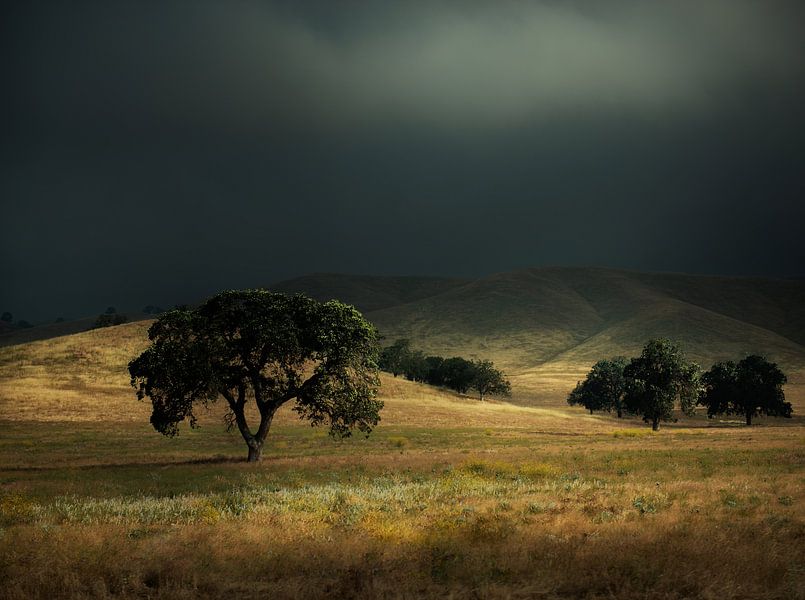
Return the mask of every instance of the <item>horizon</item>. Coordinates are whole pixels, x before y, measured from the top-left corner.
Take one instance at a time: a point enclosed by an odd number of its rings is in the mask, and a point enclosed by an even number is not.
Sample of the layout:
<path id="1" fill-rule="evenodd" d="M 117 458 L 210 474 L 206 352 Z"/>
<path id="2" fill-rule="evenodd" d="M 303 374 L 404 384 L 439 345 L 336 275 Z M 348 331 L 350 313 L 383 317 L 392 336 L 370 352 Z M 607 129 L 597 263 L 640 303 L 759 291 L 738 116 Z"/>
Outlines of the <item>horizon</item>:
<path id="1" fill-rule="evenodd" d="M 16 313 L 10 309 L 15 321 L 22 318 L 36 327 L 53 324 L 61 320 L 65 322 L 82 321 L 95 318 L 109 307 L 114 307 L 118 314 L 141 314 L 146 306 L 151 305 L 166 310 L 179 305 L 195 305 L 223 291 L 235 289 L 270 289 L 281 284 L 318 277 L 370 278 L 379 280 L 386 279 L 416 279 L 455 280 L 469 283 L 493 278 L 497 276 L 530 271 L 607 271 L 638 274 L 673 275 L 706 279 L 734 279 L 772 281 L 802 281 L 805 276 L 779 276 L 733 275 L 713 273 L 692 273 L 677 271 L 645 270 L 595 265 L 541 265 L 543 266 L 522 267 L 509 270 L 497 271 L 472 277 L 454 275 L 395 273 L 383 274 L 360 272 L 346 272 L 326 271 L 303 273 L 274 281 L 261 285 L 246 285 L 239 287 L 223 287 L 211 290 L 206 294 L 180 301 L 167 300 L 163 302 L 144 301 L 138 303 L 114 302 L 97 302 L 83 312 L 46 315 L 38 318 L 29 318 L 23 313 Z M 0 307 L 2 313 L 8 309 Z"/>

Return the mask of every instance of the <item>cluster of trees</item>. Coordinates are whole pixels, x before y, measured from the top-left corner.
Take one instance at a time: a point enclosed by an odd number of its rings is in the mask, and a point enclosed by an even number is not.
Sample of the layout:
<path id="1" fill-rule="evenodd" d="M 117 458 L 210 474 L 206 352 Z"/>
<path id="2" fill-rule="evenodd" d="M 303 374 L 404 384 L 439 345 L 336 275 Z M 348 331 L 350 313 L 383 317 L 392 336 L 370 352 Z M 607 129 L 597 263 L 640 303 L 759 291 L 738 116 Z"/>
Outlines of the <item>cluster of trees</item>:
<path id="1" fill-rule="evenodd" d="M 660 422 L 672 420 L 674 409 L 677 403 L 685 414 L 692 414 L 697 405 L 706 407 L 709 417 L 724 414 L 738 414 L 744 417 L 747 425 L 751 425 L 753 416 L 762 415 L 790 417 L 792 412 L 791 404 L 786 402 L 782 388 L 786 381 L 786 376 L 776 365 L 757 355 L 751 355 L 738 362 L 727 361 L 714 364 L 710 370 L 702 374 L 698 365 L 687 360 L 677 345 L 666 339 L 654 339 L 647 343 L 640 356 L 630 359 L 619 357 L 597 361 L 584 380 L 579 382 L 567 399 L 569 404 L 585 406 L 591 413 L 597 410 L 616 412 L 619 418 L 626 413 L 641 416 L 655 431 L 659 429 Z"/>
<path id="2" fill-rule="evenodd" d="M 446 358 L 433 355 L 426 356 L 421 350 L 411 350 L 410 341 L 406 339 L 399 339 L 381 351 L 379 366 L 383 371 L 391 373 L 396 377 L 402 375 L 409 380 L 452 389 L 459 393 L 465 394 L 472 390 L 477 392 L 481 401 L 488 395 L 511 396 L 511 386 L 504 373 L 488 360 L 468 360 L 461 357 Z"/>
<path id="3" fill-rule="evenodd" d="M 126 315 L 122 314 L 118 314 L 115 307 L 109 306 L 106 311 L 98 316 L 91 329 L 95 329 L 119 325 L 127 322 L 128 319 Z"/>

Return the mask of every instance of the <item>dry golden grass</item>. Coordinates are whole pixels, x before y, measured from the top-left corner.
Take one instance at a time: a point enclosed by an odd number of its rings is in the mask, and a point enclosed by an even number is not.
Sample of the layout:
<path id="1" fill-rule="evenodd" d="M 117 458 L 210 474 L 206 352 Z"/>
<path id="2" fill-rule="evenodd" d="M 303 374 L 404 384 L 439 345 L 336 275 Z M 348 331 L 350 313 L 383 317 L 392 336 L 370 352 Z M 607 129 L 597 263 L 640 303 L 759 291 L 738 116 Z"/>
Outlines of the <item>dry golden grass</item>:
<path id="1" fill-rule="evenodd" d="M 127 371 L 127 363 L 147 346 L 145 333 L 150 322 L 139 322 L 0 349 L 0 419 L 32 421 L 117 421 L 146 422 L 151 411 L 148 404 L 135 402 Z M 577 426 L 597 428 L 601 418 L 579 417 L 578 412 L 545 408 L 524 407 L 493 400 L 481 403 L 471 397 L 461 397 L 451 392 L 419 385 L 382 373 L 381 397 L 386 403 L 382 420 L 393 424 L 444 427 L 524 427 L 554 423 L 560 428 Z M 295 414 L 288 407 L 278 414 L 276 423 L 286 423 L 296 420 Z M 223 413 L 223 406 L 213 412 L 212 418 L 218 419 Z"/>
<path id="2" fill-rule="evenodd" d="M 0 350 L 0 587 L 3 598 L 265 598 L 385 597 L 518 598 L 676 598 L 805 599 L 805 428 L 801 419 L 763 419 L 751 430 L 735 422 L 685 419 L 654 434 L 639 421 L 589 414 L 564 406 L 563 381 L 575 381 L 579 371 L 558 369 L 532 390 L 522 381 L 517 393 L 532 406 L 474 400 L 383 375 L 384 420 L 370 437 L 337 442 L 299 422 L 292 410 L 281 411 L 271 432 L 265 460 L 257 466 L 242 462 L 246 449 L 238 434 L 223 431 L 221 406 L 201 417 L 202 428 L 168 440 L 150 429 L 148 404 L 136 402 L 125 372 L 126 362 L 145 346 L 143 322 Z"/>
<path id="3" fill-rule="evenodd" d="M 452 597 L 723 598 L 801 598 L 805 592 L 802 476 L 803 444 L 792 435 L 794 428 L 768 429 L 745 440 L 733 434 L 713 438 L 669 432 L 624 440 L 614 435 L 592 436 L 575 445 L 537 435 L 533 447 L 496 446 L 477 439 L 472 451 L 436 450 L 409 432 L 412 444 L 404 449 L 374 445 L 366 457 L 356 450 L 337 457 L 327 452 L 309 457 L 279 456 L 257 466 L 240 463 L 159 463 L 95 467 L 73 472 L 72 488 L 62 479 L 64 469 L 3 470 L 4 481 L 17 480 L 0 501 L 3 532 L 0 544 L 0 579 L 7 597 L 259 597 L 410 597 L 445 594 Z"/>
<path id="4" fill-rule="evenodd" d="M 47 420 L 117 420 L 140 422 L 149 412 L 147 405 L 134 403 L 127 372 L 127 363 L 147 346 L 146 331 L 151 321 L 133 323 L 0 349 L 0 419 Z M 511 404 L 560 411 L 551 413 L 519 411 L 509 404 L 492 401 L 482 405 L 469 398 L 460 398 L 450 392 L 417 385 L 383 374 L 381 396 L 387 402 L 386 419 L 401 419 L 410 424 L 410 413 L 404 407 L 413 400 L 430 408 L 422 414 L 445 426 L 477 424 L 482 427 L 486 418 L 489 425 L 504 426 L 532 418 L 544 418 L 552 414 L 560 420 L 557 425 L 564 428 L 567 414 L 578 415 L 578 410 L 568 413 L 565 401 L 568 393 L 590 368 L 589 364 L 557 359 L 542 365 L 510 371 L 514 394 Z M 805 413 L 805 370 L 788 371 L 789 381 L 786 392 L 797 413 Z M 403 409 L 398 411 L 396 400 L 403 400 Z"/>
<path id="5" fill-rule="evenodd" d="M 128 362 L 146 347 L 148 320 L 116 327 L 94 330 L 72 335 L 15 346 L 0 348 L 0 419 L 11 419 L 51 421 L 112 420 L 140 420 L 149 413 L 146 407 L 131 402 L 132 394 L 127 373 Z"/>

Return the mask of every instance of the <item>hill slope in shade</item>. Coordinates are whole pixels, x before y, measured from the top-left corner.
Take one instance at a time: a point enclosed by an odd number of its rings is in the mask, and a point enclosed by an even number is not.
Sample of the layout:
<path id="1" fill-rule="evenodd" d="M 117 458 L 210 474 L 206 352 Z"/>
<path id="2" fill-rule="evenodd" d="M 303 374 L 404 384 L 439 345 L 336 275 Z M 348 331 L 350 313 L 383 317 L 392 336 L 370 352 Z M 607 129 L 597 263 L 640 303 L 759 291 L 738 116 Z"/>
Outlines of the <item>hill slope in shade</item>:
<path id="1" fill-rule="evenodd" d="M 430 353 L 492 359 L 506 370 L 514 384 L 516 400 L 561 402 L 574 383 L 600 358 L 620 354 L 628 356 L 636 354 L 648 338 L 662 336 L 677 340 L 689 356 L 706 368 L 716 361 L 759 352 L 780 363 L 789 375 L 795 392 L 805 370 L 805 281 L 714 277 L 659 273 L 644 273 L 598 268 L 538 268 L 498 274 L 474 280 L 418 277 L 381 277 L 326 274 L 312 275 L 278 283 L 271 288 L 288 293 L 303 292 L 321 300 L 337 298 L 357 306 L 379 328 L 387 343 L 399 337 L 411 338 L 413 345 Z M 144 335 L 145 323 L 120 329 Z M 127 346 L 134 340 L 125 336 Z"/>
<path id="2" fill-rule="evenodd" d="M 97 319 L 98 315 L 94 316 L 52 323 L 41 324 L 30 328 L 14 328 L 0 331 L 0 347 L 19 345 L 41 340 L 46 340 L 54 338 L 88 331 L 92 329 Z M 154 316 L 139 312 L 125 312 L 127 322 L 150 321 Z"/>
<path id="3" fill-rule="evenodd" d="M 418 287 L 416 296 L 385 292 L 401 284 L 382 277 L 340 279 L 340 290 L 346 285 L 356 298 L 366 289 L 384 291 L 388 305 L 365 311 L 388 340 L 409 337 L 415 346 L 434 354 L 492 358 L 509 372 L 517 391 L 560 398 L 600 357 L 636 354 L 649 337 L 668 337 L 678 341 L 690 357 L 706 368 L 716 361 L 760 352 L 784 366 L 796 385 L 805 364 L 805 281 L 697 276 L 669 273 L 646 273 L 594 268 L 541 268 L 504 273 L 462 283 L 454 281 Z M 334 276 L 310 276 L 298 291 L 317 290 L 320 296 L 327 296 L 327 286 Z M 293 282 L 286 282 L 284 290 L 295 291 Z"/>
<path id="4" fill-rule="evenodd" d="M 692 357 L 705 363 L 747 352 L 761 352 L 788 365 L 805 365 L 805 349 L 801 325 L 805 311 L 805 286 L 802 282 L 715 278 L 677 275 L 647 274 L 602 269 L 556 269 L 529 269 L 487 277 L 427 298 L 367 313 L 388 337 L 406 336 L 429 351 L 496 355 L 503 365 L 515 369 L 529 368 L 561 358 L 573 358 L 586 362 L 602 355 L 636 352 L 649 337 L 664 336 L 678 340 Z"/>
<path id="5" fill-rule="evenodd" d="M 270 285 L 268 289 L 286 293 L 303 293 L 317 300 L 324 301 L 334 298 L 355 306 L 365 313 L 389 307 L 408 303 L 439 294 L 450 289 L 467 284 L 470 280 L 454 278 L 420 277 L 387 277 L 335 274 L 325 273 L 300 277 Z"/>

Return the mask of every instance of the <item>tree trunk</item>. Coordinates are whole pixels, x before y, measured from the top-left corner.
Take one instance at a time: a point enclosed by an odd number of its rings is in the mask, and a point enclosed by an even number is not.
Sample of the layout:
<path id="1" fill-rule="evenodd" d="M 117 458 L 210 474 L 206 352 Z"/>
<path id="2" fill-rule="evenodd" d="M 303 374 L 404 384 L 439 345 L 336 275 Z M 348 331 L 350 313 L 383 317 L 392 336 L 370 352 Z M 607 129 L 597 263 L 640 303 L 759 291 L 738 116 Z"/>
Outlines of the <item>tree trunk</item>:
<path id="1" fill-rule="evenodd" d="M 248 447 L 247 462 L 257 462 L 261 460 L 262 449 L 270 427 L 276 408 L 265 407 L 261 408 L 261 418 L 258 430 L 255 435 L 252 433 L 246 421 L 242 403 L 237 403 L 232 406 L 238 428 Z"/>
<path id="2" fill-rule="evenodd" d="M 752 418 L 753 416 L 751 412 L 747 412 L 746 415 L 746 424 L 747 426 L 751 426 L 752 424 Z"/>
<path id="3" fill-rule="evenodd" d="M 264 443 L 269 431 L 272 420 L 274 415 L 275 409 L 265 407 L 261 409 L 261 418 L 259 427 L 257 432 L 251 439 L 247 439 L 247 443 L 249 447 L 248 462 L 257 462 L 261 460 L 261 456 Z"/>
<path id="4" fill-rule="evenodd" d="M 262 444 L 256 444 L 252 445 L 249 445 L 248 450 L 248 462 L 257 462 L 261 460 L 262 448 Z"/>
<path id="5" fill-rule="evenodd" d="M 617 409 L 617 418 L 620 419 L 622 418 L 622 410 L 619 406 Z"/>
<path id="6" fill-rule="evenodd" d="M 594 412 L 592 408 L 590 408 L 588 409 L 590 414 L 592 415 Z"/>
<path id="7" fill-rule="evenodd" d="M 652 430 L 655 431 L 659 431 L 660 427 L 659 418 L 655 417 L 654 417 L 652 421 Z"/>

